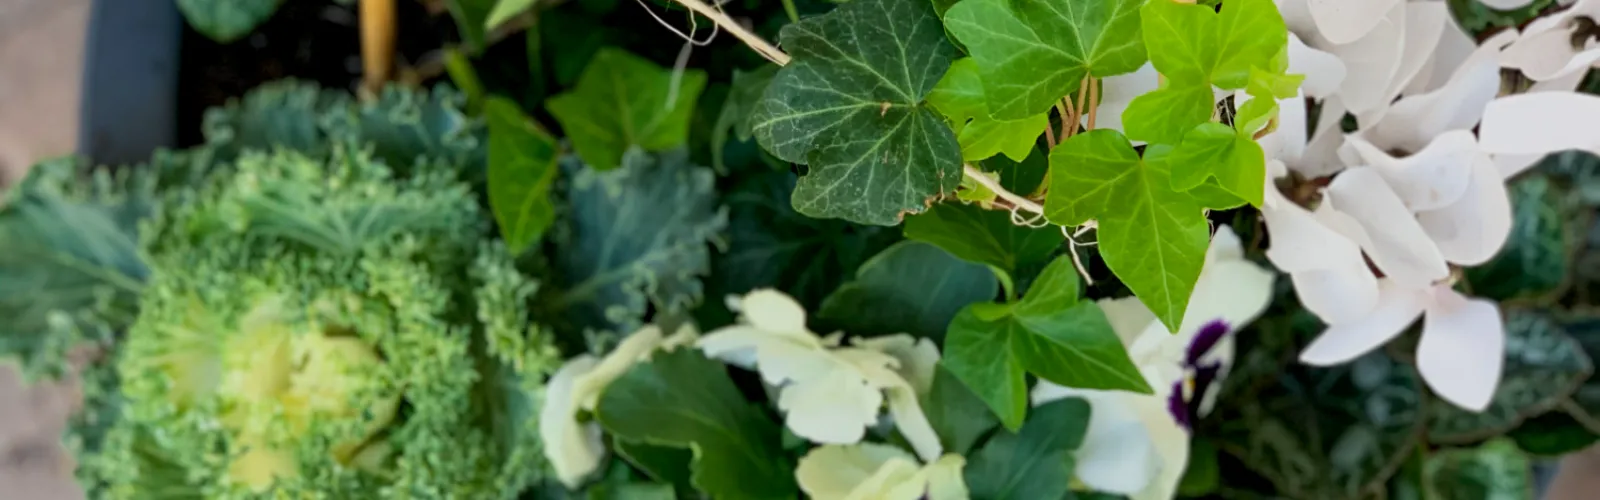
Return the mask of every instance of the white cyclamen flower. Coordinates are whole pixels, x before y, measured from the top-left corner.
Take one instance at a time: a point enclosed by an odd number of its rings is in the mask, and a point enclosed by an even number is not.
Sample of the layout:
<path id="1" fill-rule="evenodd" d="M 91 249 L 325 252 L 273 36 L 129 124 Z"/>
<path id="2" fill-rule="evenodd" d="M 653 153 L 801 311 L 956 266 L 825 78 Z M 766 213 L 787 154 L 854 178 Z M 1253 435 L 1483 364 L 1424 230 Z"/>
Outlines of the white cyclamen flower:
<path id="1" fill-rule="evenodd" d="M 1525 76 L 1537 82 L 1561 82 L 1546 88 L 1569 91 L 1575 89 L 1586 73 L 1600 61 L 1600 43 L 1588 36 L 1575 38 L 1582 26 L 1577 19 L 1582 17 L 1592 20 L 1600 17 L 1600 0 L 1581 0 L 1571 7 L 1554 15 L 1537 19 L 1529 23 L 1520 33 L 1520 37 L 1500 54 L 1499 64 L 1507 68 L 1520 69 Z"/>
<path id="2" fill-rule="evenodd" d="M 897 340 L 873 339 L 839 348 L 840 333 L 821 339 L 806 327 L 803 306 L 781 292 L 768 289 L 753 291 L 729 305 L 740 313 L 740 323 L 711 332 L 696 343 L 707 355 L 748 369 L 758 370 L 766 383 L 779 388 L 778 407 L 785 415 L 785 425 L 797 435 L 817 443 L 854 444 L 864 438 L 866 428 L 875 424 L 887 393 L 888 406 L 896 427 L 924 460 L 934 460 L 943 450 L 917 399 L 918 389 L 910 379 L 931 377 L 931 370 L 925 369 L 938 361 L 936 349 L 924 338 L 920 347 L 907 336 Z M 904 353 L 912 359 L 897 359 L 895 353 Z"/>
<path id="3" fill-rule="evenodd" d="M 544 444 L 544 452 L 559 480 L 569 488 L 576 488 L 599 467 L 605 453 L 601 428 L 594 422 L 578 422 L 579 412 L 593 412 L 605 387 L 624 374 L 635 364 L 648 358 L 659 349 L 670 349 L 692 343 L 697 335 L 693 327 L 684 325 L 673 336 L 664 338 L 659 327 L 648 325 L 625 339 L 602 359 L 585 353 L 568 361 L 552 376 L 547 385 L 545 401 L 540 414 L 540 436 Z"/>
<path id="4" fill-rule="evenodd" d="M 852 445 L 824 445 L 811 450 L 799 462 L 795 474 L 800 487 L 810 498 L 820 500 L 966 500 L 969 495 L 962 475 L 965 459 L 959 455 L 951 454 L 942 456 L 925 466 L 919 466 L 915 458 L 894 446 L 872 443 L 863 443 Z"/>
<path id="5" fill-rule="evenodd" d="M 1234 344 L 1230 334 L 1256 318 L 1270 302 L 1273 273 L 1244 259 L 1239 239 L 1227 226 L 1221 226 L 1212 241 L 1205 264 L 1177 335 L 1173 335 L 1135 298 L 1103 300 L 1099 304 L 1155 394 L 1068 388 L 1042 381 L 1031 392 L 1034 406 L 1067 397 L 1082 397 L 1091 404 L 1090 423 L 1082 445 L 1076 452 L 1075 477 L 1094 490 L 1126 495 L 1135 500 L 1171 500 L 1186 467 L 1191 426 L 1196 419 L 1211 410 L 1217 389 L 1233 359 Z"/>

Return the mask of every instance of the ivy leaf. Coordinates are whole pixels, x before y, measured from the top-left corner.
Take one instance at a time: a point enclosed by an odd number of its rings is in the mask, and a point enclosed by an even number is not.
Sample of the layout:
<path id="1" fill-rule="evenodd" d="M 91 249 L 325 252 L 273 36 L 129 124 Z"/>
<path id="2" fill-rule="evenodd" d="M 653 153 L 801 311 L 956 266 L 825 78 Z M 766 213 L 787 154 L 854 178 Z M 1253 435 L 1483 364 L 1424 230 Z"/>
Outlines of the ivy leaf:
<path id="1" fill-rule="evenodd" d="M 1006 273 L 1013 279 L 1020 277 L 1020 272 L 1046 263 L 1063 242 L 1064 238 L 1059 230 L 1053 227 L 1031 227 L 1012 224 L 1010 212 L 999 210 L 987 210 L 973 205 L 941 203 L 926 213 L 908 218 L 905 227 L 905 236 L 910 239 L 931 243 L 964 260 L 992 266 Z"/>
<path id="2" fill-rule="evenodd" d="M 922 212 L 931 198 L 953 191 L 963 176 L 960 148 L 953 133 L 923 101 L 959 53 L 946 38 L 931 3 L 926 0 L 857 0 L 842 5 L 828 13 L 785 26 L 780 35 L 781 43 L 795 59 L 779 71 L 752 116 L 752 129 L 760 145 L 782 160 L 809 165 L 809 173 L 800 179 L 791 201 L 799 212 L 817 218 L 840 218 L 864 224 L 896 225 L 904 214 Z"/>
<path id="3" fill-rule="evenodd" d="M 818 319 L 826 322 L 830 330 L 836 329 L 863 336 L 904 333 L 923 338 L 942 339 L 953 317 L 969 304 L 991 300 L 996 296 L 998 284 L 994 275 L 987 267 L 962 261 L 935 246 L 919 242 L 905 241 L 889 247 L 862 265 L 853 281 L 842 286 L 825 299 L 816 314 Z"/>
<path id="4" fill-rule="evenodd" d="M 755 108 L 777 71 L 777 66 L 764 66 L 759 69 L 751 71 L 734 70 L 730 89 L 712 129 L 710 141 L 714 167 L 720 172 L 728 172 L 724 160 L 724 150 L 730 133 L 740 141 L 749 141 L 752 136 L 749 120 Z"/>
<path id="5" fill-rule="evenodd" d="M 1587 379 L 1593 368 L 1591 362 L 1578 343 L 1547 315 L 1529 310 L 1514 309 L 1506 312 L 1506 339 L 1503 375 L 1489 406 L 1482 412 L 1471 412 L 1445 404 L 1430 405 L 1429 440 L 1437 443 L 1460 444 L 1478 441 L 1507 432 L 1528 418 L 1556 408 Z"/>
<path id="6" fill-rule="evenodd" d="M 1026 386 L 1024 371 L 1063 386 L 1091 389 L 1132 391 L 1148 394 L 1153 392 L 1132 361 L 1101 309 L 1092 302 L 1078 300 L 1079 282 L 1069 257 L 1061 257 L 1047 267 L 1024 298 L 1016 304 L 980 303 L 965 308 L 950 325 L 945 346 L 945 366 L 959 379 L 978 394 L 1008 428 L 1015 430 L 1022 424 L 1026 406 Z"/>
<path id="7" fill-rule="evenodd" d="M 620 378 L 610 384 L 601 395 L 596 411 L 596 418 L 607 432 L 618 438 L 659 446 L 687 448 L 693 451 L 692 480 L 694 486 L 715 498 L 793 498 L 799 493 L 792 472 L 794 464 L 786 458 L 781 447 L 781 429 L 762 410 L 746 401 L 727 374 L 723 364 L 707 359 L 695 349 L 680 348 L 673 351 L 656 353 L 651 360 L 636 365 Z"/>
<path id="8" fill-rule="evenodd" d="M 940 364 L 935 370 L 932 386 L 922 405 L 930 423 L 946 452 L 969 456 L 968 451 L 987 433 L 999 423 L 995 416 L 978 396 Z"/>
<path id="9" fill-rule="evenodd" d="M 1146 61 L 1144 42 L 1140 35 L 1139 6 L 1143 0 L 1112 0 L 1066 4 L 1049 0 L 962 0 L 945 13 L 946 26 L 971 53 L 980 70 L 989 110 L 996 119 L 1021 119 L 1047 112 L 1058 99 L 1075 91 L 1086 76 L 1103 77 L 1133 72 Z"/>
<path id="10" fill-rule="evenodd" d="M 252 32 L 259 25 L 272 17 L 283 0 L 178 0 L 176 5 L 190 26 L 214 41 L 221 43 L 228 43 L 239 39 Z"/>
<path id="11" fill-rule="evenodd" d="M 1305 75 L 1268 71 L 1252 66 L 1246 88 L 1247 93 L 1255 98 L 1278 99 L 1290 99 L 1299 95 L 1300 88 L 1305 79 Z"/>
<path id="12" fill-rule="evenodd" d="M 1260 206 L 1263 202 L 1265 186 L 1265 158 L 1263 150 L 1250 134 L 1219 123 L 1202 123 L 1187 133 L 1166 159 L 1169 164 L 1182 167 L 1168 169 L 1172 174 L 1172 188 L 1179 191 L 1187 191 L 1200 187 L 1209 178 L 1215 178 L 1223 190 L 1255 206 Z M 1271 99 L 1257 99 L 1249 102 L 1271 102 Z"/>
<path id="13" fill-rule="evenodd" d="M 928 103 L 952 121 L 964 159 L 969 162 L 980 161 L 1001 153 L 1018 162 L 1024 161 L 1029 155 L 1048 125 L 1048 111 L 1016 120 L 1001 120 L 990 116 L 986 102 L 977 64 L 971 57 L 957 60 L 928 96 Z"/>
<path id="14" fill-rule="evenodd" d="M 646 60 L 616 48 L 601 48 L 584 70 L 575 87 L 546 101 L 546 107 L 561 125 L 579 157 L 596 169 L 609 171 L 620 165 L 623 152 L 634 146 L 653 152 L 668 150 L 685 144 L 688 139 L 689 125 L 697 99 L 707 83 L 706 73 L 699 70 L 685 70 L 675 84 L 673 71 L 660 68 Z"/>
<path id="15" fill-rule="evenodd" d="M 1163 0 L 1146 2 L 1140 11 L 1145 43 L 1150 47 L 1149 58 L 1157 70 L 1174 84 L 1186 86 L 1215 86 L 1225 89 L 1241 89 L 1247 86 L 1252 68 L 1272 70 L 1274 59 L 1287 43 L 1287 29 L 1273 0 L 1234 0 L 1218 12 L 1206 6 Z"/>
<path id="16" fill-rule="evenodd" d="M 993 438 L 972 456 L 964 471 L 965 481 L 973 498 L 1005 500 L 1059 499 L 1068 494 L 1075 463 L 1073 452 L 1079 448 L 1088 429 L 1091 408 L 1087 402 L 1079 398 L 1067 398 L 1039 406 L 1018 433 L 1003 432 Z"/>
<path id="17" fill-rule="evenodd" d="M 709 243 L 727 226 L 727 210 L 716 207 L 715 176 L 709 168 L 691 165 L 683 149 L 655 155 L 633 148 L 624 156 L 621 168 L 603 173 L 568 160 L 563 166 L 567 170 L 565 192 L 570 212 L 555 233 L 555 281 L 559 286 L 558 296 L 542 301 L 544 305 L 567 316 L 575 328 L 594 328 L 620 333 L 636 330 L 650 305 L 659 313 L 681 312 L 700 301 L 702 293 L 700 278 L 709 271 Z"/>
<path id="18" fill-rule="evenodd" d="M 501 97 L 492 97 L 486 101 L 484 110 L 489 129 L 489 201 L 502 237 L 511 253 L 520 254 L 539 240 L 555 219 L 555 207 L 548 193 L 558 171 L 559 150 L 555 140 L 526 117 L 516 103 Z"/>
<path id="19" fill-rule="evenodd" d="M 1210 87 L 1194 85 L 1190 86 L 1170 85 L 1163 88 L 1137 96 L 1129 104 L 1123 115 L 1123 122 L 1128 138 L 1155 144 L 1177 144 L 1186 132 L 1198 125 L 1210 121 L 1214 108 L 1214 97 Z"/>
<path id="20" fill-rule="evenodd" d="M 1099 129 L 1076 135 L 1051 152 L 1051 184 L 1045 205 L 1046 216 L 1054 223 L 1071 226 L 1098 218 L 1098 249 L 1109 267 L 1171 331 L 1177 330 L 1202 267 L 1209 239 L 1209 227 L 1198 203 L 1190 196 L 1173 190 L 1169 162 L 1160 157 L 1161 148 L 1150 148 L 1142 160 L 1125 137 L 1113 130 Z"/>

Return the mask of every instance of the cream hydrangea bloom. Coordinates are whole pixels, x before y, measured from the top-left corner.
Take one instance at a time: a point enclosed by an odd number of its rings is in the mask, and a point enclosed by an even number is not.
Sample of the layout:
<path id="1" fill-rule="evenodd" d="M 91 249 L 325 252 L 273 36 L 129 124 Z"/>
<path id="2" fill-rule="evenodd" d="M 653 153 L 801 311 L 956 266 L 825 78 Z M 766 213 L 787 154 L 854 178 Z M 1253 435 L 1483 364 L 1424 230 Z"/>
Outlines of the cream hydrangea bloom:
<path id="1" fill-rule="evenodd" d="M 639 362 L 646 360 L 657 350 L 670 350 L 693 342 L 698 335 L 692 326 L 685 325 L 670 337 L 665 337 L 658 326 L 649 325 L 629 336 L 602 359 L 585 353 L 568 361 L 552 376 L 547 385 L 545 401 L 540 416 L 540 436 L 544 443 L 544 452 L 559 480 L 569 488 L 576 488 L 599 467 L 605 453 L 601 429 L 597 423 L 578 421 L 580 413 L 594 411 L 605 388 Z"/>
<path id="2" fill-rule="evenodd" d="M 1134 500 L 1171 500 L 1186 467 L 1191 421 L 1211 410 L 1219 384 L 1232 360 L 1234 349 L 1231 333 L 1256 318 L 1270 302 L 1273 273 L 1245 259 L 1239 239 L 1227 226 L 1220 226 L 1212 241 L 1207 259 L 1177 335 L 1170 334 L 1147 307 L 1134 298 L 1103 300 L 1098 303 L 1148 383 L 1156 390 L 1153 394 L 1068 388 L 1042 381 L 1031 392 L 1034 406 L 1069 397 L 1081 397 L 1091 404 L 1090 420 L 1083 444 L 1076 452 L 1075 477 L 1094 490 L 1130 496 Z"/>
<path id="3" fill-rule="evenodd" d="M 800 459 L 795 475 L 801 488 L 810 498 L 821 500 L 967 500 L 969 494 L 962 475 L 965 459 L 959 455 L 947 454 L 921 467 L 915 458 L 895 446 L 873 443 L 851 445 L 825 445 L 813 449 Z"/>
<path id="4" fill-rule="evenodd" d="M 942 454 L 942 448 L 917 399 L 919 385 L 931 380 L 931 366 L 938 361 L 937 350 L 925 339 L 915 342 L 907 335 L 857 341 L 851 347 L 840 347 L 841 332 L 821 338 L 805 326 L 806 313 L 798 302 L 781 292 L 764 288 L 730 301 L 730 308 L 740 313 L 739 323 L 710 332 L 696 343 L 707 356 L 759 372 L 764 382 L 779 389 L 778 407 L 785 415 L 785 425 L 797 435 L 817 443 L 854 444 L 864 438 L 866 428 L 875 424 L 886 398 L 897 429 L 924 460 L 932 460 Z"/>

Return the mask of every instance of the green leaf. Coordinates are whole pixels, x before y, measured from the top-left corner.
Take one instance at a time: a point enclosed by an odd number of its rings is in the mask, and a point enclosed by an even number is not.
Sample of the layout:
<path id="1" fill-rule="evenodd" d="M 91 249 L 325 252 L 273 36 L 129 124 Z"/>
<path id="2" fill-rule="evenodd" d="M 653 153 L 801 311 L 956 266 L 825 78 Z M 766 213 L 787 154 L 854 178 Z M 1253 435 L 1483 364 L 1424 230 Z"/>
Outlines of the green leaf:
<path id="1" fill-rule="evenodd" d="M 1289 99 L 1299 95 L 1300 86 L 1305 81 L 1305 75 L 1269 71 L 1252 66 L 1246 86 L 1247 93 L 1255 98 L 1282 99 Z"/>
<path id="2" fill-rule="evenodd" d="M 1143 65 L 1146 59 L 1139 18 L 1140 0 L 1112 0 L 1066 4 L 1049 0 L 961 0 L 945 14 L 946 26 L 971 53 L 980 70 L 989 110 L 996 119 L 1017 120 L 1047 112 L 1057 100 L 1075 91 L 1086 76 L 1103 77 L 1133 72 Z"/>
<path id="3" fill-rule="evenodd" d="M 987 267 L 962 261 L 935 246 L 919 242 L 905 241 L 889 247 L 861 265 L 855 280 L 840 287 L 825 299 L 815 315 L 832 329 L 842 330 L 854 335 L 869 336 L 898 333 L 907 333 L 923 338 L 941 339 L 956 314 L 969 304 L 991 300 L 997 295 L 998 284 L 994 275 Z"/>
<path id="4" fill-rule="evenodd" d="M 537 0 L 498 0 L 488 16 L 484 26 L 488 30 L 492 30 L 514 17 L 530 9 Z"/>
<path id="5" fill-rule="evenodd" d="M 1208 495 L 1218 490 L 1221 484 L 1221 473 L 1216 445 L 1209 439 L 1197 437 L 1192 439 L 1185 472 L 1178 486 L 1178 494 L 1187 497 L 1200 497 Z"/>
<path id="6" fill-rule="evenodd" d="M 817 310 L 826 296 L 856 274 L 860 265 L 898 239 L 898 235 L 890 228 L 859 226 L 842 221 L 806 217 L 794 211 L 788 200 L 797 176 L 787 171 L 761 172 L 740 182 L 722 198 L 730 213 L 727 251 L 715 257 L 709 295 L 715 299 L 732 294 L 743 294 L 758 288 L 777 288 L 797 299 L 809 310 Z M 709 300 L 708 307 L 721 307 L 722 300 Z M 732 322 L 731 313 L 722 320 Z"/>
<path id="7" fill-rule="evenodd" d="M 923 212 L 930 199 L 954 190 L 962 177 L 962 157 L 955 135 L 923 101 L 959 54 L 945 37 L 931 3 L 925 0 L 854 0 L 824 14 L 783 27 L 780 44 L 793 55 L 794 61 L 779 70 L 752 117 L 752 129 L 760 145 L 783 161 L 808 164 L 809 173 L 800 179 L 791 201 L 799 212 L 817 218 L 840 218 L 864 224 L 896 225 L 904 214 Z"/>
<path id="8" fill-rule="evenodd" d="M 644 472 L 653 480 L 669 484 L 679 490 L 689 492 L 693 491 L 691 464 L 693 460 L 693 450 L 680 447 L 651 445 L 642 442 L 619 439 L 612 439 L 612 448 L 630 464 Z"/>
<path id="9" fill-rule="evenodd" d="M 485 114 L 489 129 L 489 201 L 501 234 L 512 254 L 520 254 L 540 240 L 555 218 L 555 207 L 548 193 L 558 171 L 559 150 L 556 141 L 524 115 L 516 103 L 501 97 L 492 97 L 486 101 Z"/>
<path id="10" fill-rule="evenodd" d="M 209 38 L 220 43 L 228 43 L 239 39 L 253 31 L 256 27 L 270 18 L 276 11 L 282 0 L 177 0 L 177 7 L 189 25 Z"/>
<path id="11" fill-rule="evenodd" d="M 1247 138 L 1253 138 L 1254 134 L 1265 129 L 1272 119 L 1276 117 L 1278 109 L 1277 103 L 1274 99 L 1259 98 L 1250 100 L 1239 106 L 1233 120 L 1234 128 L 1238 134 Z"/>
<path id="12" fill-rule="evenodd" d="M 755 108 L 777 71 L 777 66 L 764 66 L 759 69 L 747 72 L 735 69 L 732 76 L 731 88 L 713 127 L 710 141 L 714 167 L 720 172 L 727 172 L 728 168 L 724 164 L 724 150 L 730 133 L 741 142 L 751 140 L 752 133 L 749 121 Z"/>
<path id="13" fill-rule="evenodd" d="M 1130 103 L 1122 117 L 1128 138 L 1155 144 L 1177 144 L 1186 132 L 1210 120 L 1214 110 L 1215 100 L 1210 87 L 1196 85 L 1188 86 L 1170 85 L 1163 88 L 1137 96 Z"/>
<path id="14" fill-rule="evenodd" d="M 1067 398 L 1039 406 L 1018 433 L 1003 432 L 993 438 L 970 458 L 964 470 L 965 481 L 973 498 L 1001 500 L 1014 499 L 1018 500 L 1057 499 L 1066 495 L 1071 482 L 1075 460 L 1072 453 L 1081 445 L 1088 426 L 1091 408 L 1087 402 L 1078 398 Z"/>
<path id="15" fill-rule="evenodd" d="M 953 122 L 964 159 L 969 162 L 980 161 L 1001 153 L 1018 162 L 1025 160 L 1030 154 L 1048 125 L 1048 111 L 1015 120 L 1004 120 L 991 117 L 986 104 L 977 64 L 971 57 L 957 60 L 928 96 L 928 102 Z"/>
<path id="16" fill-rule="evenodd" d="M 1177 147 L 1173 149 L 1167 158 L 1172 174 L 1172 188 L 1179 191 L 1187 191 L 1200 187 L 1209 178 L 1214 178 L 1223 190 L 1258 207 L 1263 202 L 1265 185 L 1265 157 L 1262 149 L 1249 134 L 1219 123 L 1203 123 L 1185 134 Z M 1258 99 L 1251 102 L 1273 102 L 1268 99 Z"/>
<path id="17" fill-rule="evenodd" d="M 1015 304 L 977 303 L 963 310 L 950 325 L 945 346 L 945 367 L 981 397 L 1010 430 L 1022 424 L 1026 401 L 1024 371 L 1063 386 L 1091 389 L 1132 391 L 1149 394 L 1152 390 L 1129 357 L 1122 343 L 1098 305 L 1088 301 L 1078 302 L 1079 285 L 1075 269 L 1068 257 L 1060 257 L 1046 268 L 1023 299 Z"/>
<path id="18" fill-rule="evenodd" d="M 1424 475 L 1430 486 L 1428 490 L 1438 499 L 1514 499 L 1535 498 L 1531 463 L 1527 456 L 1520 452 L 1511 440 L 1500 437 L 1475 448 L 1442 450 L 1430 456 L 1427 460 Z"/>
<path id="19" fill-rule="evenodd" d="M 558 295 L 540 303 L 568 318 L 573 324 L 569 327 L 601 329 L 617 333 L 633 332 L 650 306 L 660 314 L 682 313 L 702 299 L 701 277 L 709 271 L 709 243 L 727 226 L 727 210 L 717 208 L 712 170 L 690 164 L 683 149 L 655 155 L 630 148 L 620 169 L 604 172 L 565 161 L 567 216 L 555 233 L 554 272 Z"/>
<path id="20" fill-rule="evenodd" d="M 688 141 L 689 125 L 697 98 L 706 85 L 707 75 L 701 70 L 686 70 L 676 78 L 672 72 L 619 49 L 601 48 L 586 68 L 573 89 L 549 99 L 546 104 L 549 111 L 561 125 L 579 157 L 600 171 L 612 169 L 620 165 L 623 152 L 634 145 L 655 153 L 684 145 Z"/>
<path id="21" fill-rule="evenodd" d="M 1481 412 L 1471 412 L 1446 404 L 1429 405 L 1429 439 L 1434 442 L 1455 444 L 1475 442 L 1507 432 L 1527 418 L 1556 408 L 1586 380 L 1592 371 L 1591 361 L 1578 344 L 1553 319 L 1542 313 L 1519 309 L 1506 311 L 1505 326 L 1506 333 L 1503 375 L 1488 408 Z"/>
<path id="22" fill-rule="evenodd" d="M 1213 85 L 1226 89 L 1241 89 L 1247 86 L 1253 67 L 1271 71 L 1273 59 L 1287 43 L 1287 30 L 1273 0 L 1234 0 L 1218 12 L 1209 7 L 1163 0 L 1146 2 L 1140 12 L 1145 42 L 1150 48 L 1148 58 L 1159 72 L 1176 85 L 1209 87 Z"/>
<path id="23" fill-rule="evenodd" d="M 994 414 L 987 409 L 983 401 L 941 364 L 936 368 L 931 388 L 922 405 L 930 424 L 937 434 L 946 453 L 955 453 L 968 456 L 971 449 L 982 437 L 999 424 Z"/>
<path id="24" fill-rule="evenodd" d="M 720 363 L 706 358 L 695 349 L 680 348 L 671 352 L 658 352 L 648 361 L 636 365 L 604 390 L 596 409 L 596 418 L 607 432 L 619 438 L 660 446 L 687 448 L 693 451 L 692 480 L 694 486 L 715 498 L 792 498 L 799 493 L 792 474 L 794 464 L 785 458 L 780 445 L 780 427 L 759 408 L 745 400 Z"/>
<path id="25" fill-rule="evenodd" d="M 970 262 L 991 265 L 1017 279 L 1023 270 L 1033 269 L 1047 262 L 1065 240 L 1058 228 L 1050 226 L 1036 228 L 1012 224 L 1010 212 L 999 210 L 986 210 L 974 205 L 942 203 L 934 206 L 930 211 L 907 219 L 904 232 L 907 238 L 933 244 L 958 257 Z"/>
<path id="26" fill-rule="evenodd" d="M 499 0 L 447 0 L 447 6 L 459 30 L 462 41 L 470 53 L 476 54 L 481 52 L 487 48 L 487 20 Z"/>
<path id="27" fill-rule="evenodd" d="M 1051 186 L 1045 204 L 1046 216 L 1054 223 L 1072 226 L 1093 218 L 1098 220 L 1098 250 L 1108 266 L 1171 331 L 1178 328 L 1201 269 L 1209 242 L 1209 226 L 1196 199 L 1173 190 L 1169 162 L 1160 157 L 1161 148 L 1149 148 L 1142 160 L 1125 137 L 1113 130 L 1101 129 L 1074 136 L 1051 152 Z"/>
<path id="28" fill-rule="evenodd" d="M 1527 420 L 1506 434 L 1514 441 L 1519 449 L 1531 454 L 1549 457 L 1556 457 L 1580 451 L 1589 447 L 1600 440 L 1600 436 L 1585 427 L 1568 413 L 1561 411 L 1551 411 Z"/>
<path id="29" fill-rule="evenodd" d="M 1559 292 L 1570 273 L 1573 249 L 1578 245 L 1580 231 L 1585 220 L 1567 200 L 1567 191 L 1556 186 L 1548 176 L 1535 174 L 1519 178 L 1507 186 L 1512 200 L 1513 220 L 1512 232 L 1503 249 L 1488 263 L 1466 269 L 1466 276 L 1474 295 L 1501 301 L 1517 299 L 1535 299 Z"/>

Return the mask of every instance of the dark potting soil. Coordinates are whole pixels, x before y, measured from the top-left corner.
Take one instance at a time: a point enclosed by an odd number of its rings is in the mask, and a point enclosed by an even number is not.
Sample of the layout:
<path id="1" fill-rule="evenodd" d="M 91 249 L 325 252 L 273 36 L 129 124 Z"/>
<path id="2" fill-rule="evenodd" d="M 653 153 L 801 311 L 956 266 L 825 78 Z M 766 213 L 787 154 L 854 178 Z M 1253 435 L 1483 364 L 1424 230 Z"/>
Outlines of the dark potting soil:
<path id="1" fill-rule="evenodd" d="M 293 78 L 315 82 L 327 88 L 354 91 L 359 87 L 362 75 L 359 20 L 355 5 L 345 5 L 329 0 L 296 0 L 283 3 L 277 13 L 248 36 L 228 44 L 217 43 L 185 25 L 181 48 L 176 147 L 188 147 L 202 142 L 201 127 L 204 110 L 221 105 L 264 83 L 285 78 Z M 445 41 L 457 39 L 455 26 L 447 13 L 431 14 L 423 3 L 412 0 L 396 1 L 397 19 L 396 61 L 416 61 L 445 45 Z"/>

